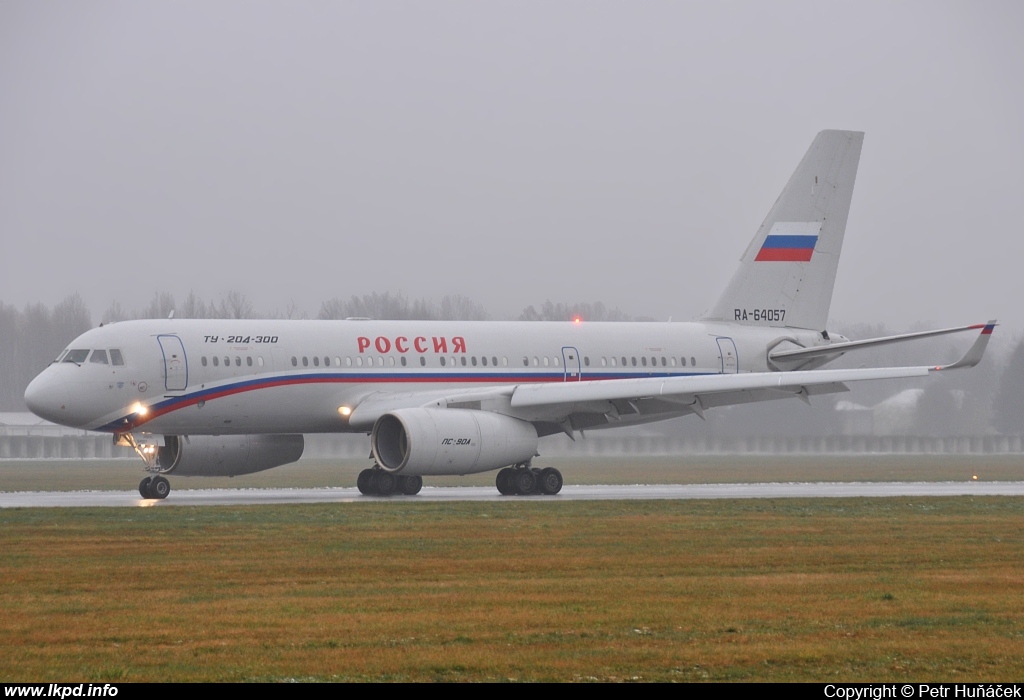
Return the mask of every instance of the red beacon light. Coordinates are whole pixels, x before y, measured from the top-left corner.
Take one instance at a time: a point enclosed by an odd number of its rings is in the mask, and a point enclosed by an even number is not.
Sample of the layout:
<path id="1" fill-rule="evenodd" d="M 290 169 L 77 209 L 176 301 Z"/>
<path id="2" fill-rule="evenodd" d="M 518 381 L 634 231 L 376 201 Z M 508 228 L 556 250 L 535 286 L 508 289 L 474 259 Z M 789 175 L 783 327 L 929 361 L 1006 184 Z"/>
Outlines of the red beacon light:
<path id="1" fill-rule="evenodd" d="M 582 323 L 582 318 L 578 315 L 577 315 L 573 317 L 572 321 L 574 324 L 578 324 Z"/>

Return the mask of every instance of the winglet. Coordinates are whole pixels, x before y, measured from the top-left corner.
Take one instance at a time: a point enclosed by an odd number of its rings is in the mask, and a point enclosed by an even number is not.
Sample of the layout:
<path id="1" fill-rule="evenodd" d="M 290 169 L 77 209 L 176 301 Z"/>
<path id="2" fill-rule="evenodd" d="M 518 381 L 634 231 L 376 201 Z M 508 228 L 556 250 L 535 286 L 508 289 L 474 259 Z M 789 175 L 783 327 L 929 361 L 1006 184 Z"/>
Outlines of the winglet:
<path id="1" fill-rule="evenodd" d="M 971 328 L 981 328 L 979 336 L 974 343 L 960 360 L 948 365 L 934 367 L 932 371 L 936 371 L 974 367 L 979 363 L 984 354 L 994 328 L 997 325 L 994 319 L 985 324 L 979 324 Z"/>

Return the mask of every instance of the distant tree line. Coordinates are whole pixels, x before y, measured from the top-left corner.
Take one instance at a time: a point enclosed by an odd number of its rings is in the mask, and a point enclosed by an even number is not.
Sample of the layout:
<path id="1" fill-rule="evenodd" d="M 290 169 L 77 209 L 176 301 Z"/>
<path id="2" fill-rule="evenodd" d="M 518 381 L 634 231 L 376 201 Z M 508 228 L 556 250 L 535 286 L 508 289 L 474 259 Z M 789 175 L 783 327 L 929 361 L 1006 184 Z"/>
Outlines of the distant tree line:
<path id="1" fill-rule="evenodd" d="M 57 356 L 70 340 L 92 327 L 90 313 L 80 297 L 76 294 L 68 297 L 51 309 L 40 303 L 27 305 L 22 311 L 0 301 L 0 411 L 26 411 L 23 399 L 24 391 L 30 381 Z"/>

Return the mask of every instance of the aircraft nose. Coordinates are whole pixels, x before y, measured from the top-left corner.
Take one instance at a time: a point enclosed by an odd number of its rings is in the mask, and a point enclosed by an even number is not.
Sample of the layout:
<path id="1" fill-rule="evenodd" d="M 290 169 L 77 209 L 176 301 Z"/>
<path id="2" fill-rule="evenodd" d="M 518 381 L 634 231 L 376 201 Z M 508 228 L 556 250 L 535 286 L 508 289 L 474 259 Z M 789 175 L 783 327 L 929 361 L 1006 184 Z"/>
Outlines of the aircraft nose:
<path id="1" fill-rule="evenodd" d="M 24 394 L 24 399 L 27 406 L 35 415 L 55 423 L 76 427 L 78 422 L 72 411 L 68 410 L 69 393 L 66 385 L 46 370 L 30 382 Z"/>

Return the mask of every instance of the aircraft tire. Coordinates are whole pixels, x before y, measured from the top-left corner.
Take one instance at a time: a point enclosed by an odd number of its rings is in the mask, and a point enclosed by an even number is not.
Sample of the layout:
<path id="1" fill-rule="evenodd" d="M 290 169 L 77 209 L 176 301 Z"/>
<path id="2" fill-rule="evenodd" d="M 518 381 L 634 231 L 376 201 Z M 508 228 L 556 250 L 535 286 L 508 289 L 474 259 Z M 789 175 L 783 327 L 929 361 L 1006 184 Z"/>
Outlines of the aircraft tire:
<path id="1" fill-rule="evenodd" d="M 507 467 L 500 470 L 496 477 L 496 487 L 501 495 L 516 495 L 516 490 L 514 485 L 511 481 L 511 478 L 514 473 L 513 469 Z"/>
<path id="2" fill-rule="evenodd" d="M 530 471 L 532 471 L 534 475 L 535 479 L 535 484 L 531 493 L 533 495 L 541 495 L 544 493 L 542 487 L 541 477 L 542 471 L 540 468 L 531 468 Z"/>
<path id="3" fill-rule="evenodd" d="M 160 499 L 164 499 L 169 495 L 171 488 L 168 480 L 160 475 L 152 478 L 149 486 L 149 490 L 151 494 L 151 498 Z"/>
<path id="4" fill-rule="evenodd" d="M 518 495 L 529 495 L 533 492 L 537 482 L 537 477 L 530 468 L 515 470 L 510 480 L 514 486 Z"/>
<path id="5" fill-rule="evenodd" d="M 421 476 L 415 475 L 417 476 L 398 476 L 399 483 L 398 486 L 402 494 L 410 496 L 418 494 L 422 487 L 423 481 Z"/>
<path id="6" fill-rule="evenodd" d="M 394 474 L 381 470 L 376 470 L 371 479 L 371 487 L 375 495 L 384 496 L 390 496 L 396 491 L 397 479 Z"/>
<path id="7" fill-rule="evenodd" d="M 563 479 L 561 473 L 557 469 L 549 467 L 541 470 L 538 486 L 541 493 L 548 495 L 554 495 L 560 492 L 563 484 Z"/>
<path id="8" fill-rule="evenodd" d="M 358 474 L 357 481 L 357 487 L 360 493 L 364 495 L 373 495 L 371 488 L 371 479 L 374 472 L 370 469 L 364 469 Z"/>
<path id="9" fill-rule="evenodd" d="M 148 477 L 143 478 L 139 485 L 139 493 L 143 499 L 150 499 L 154 498 L 151 492 L 151 487 L 152 477 Z"/>

